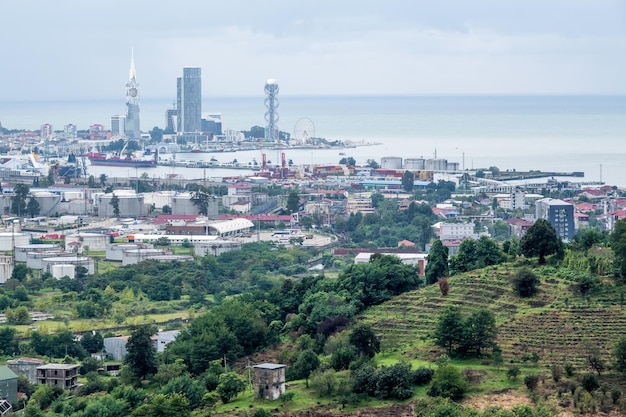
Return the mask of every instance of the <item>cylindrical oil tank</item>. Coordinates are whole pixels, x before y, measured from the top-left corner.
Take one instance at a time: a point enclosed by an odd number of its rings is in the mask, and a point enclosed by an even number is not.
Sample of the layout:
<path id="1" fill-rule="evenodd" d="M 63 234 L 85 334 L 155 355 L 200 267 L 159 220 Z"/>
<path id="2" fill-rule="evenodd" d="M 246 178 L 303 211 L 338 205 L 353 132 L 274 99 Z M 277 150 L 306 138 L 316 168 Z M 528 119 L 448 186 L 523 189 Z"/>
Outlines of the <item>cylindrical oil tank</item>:
<path id="1" fill-rule="evenodd" d="M 27 262 L 27 252 L 43 252 L 58 251 L 60 250 L 60 246 L 56 244 L 29 244 L 27 245 L 21 245 L 15 247 L 15 260 L 19 262 Z"/>
<path id="2" fill-rule="evenodd" d="M 39 211 L 40 215 L 45 216 L 55 214 L 58 204 L 61 200 L 61 196 L 56 194 L 51 193 L 46 191 L 36 192 L 33 196 L 35 200 L 39 205 Z"/>
<path id="3" fill-rule="evenodd" d="M 51 272 L 52 266 L 62 264 L 70 264 L 76 266 L 74 267 L 80 266 L 84 267 L 88 270 L 88 274 L 94 274 L 95 270 L 95 265 L 93 259 L 87 257 L 73 256 L 68 257 L 60 257 L 46 258 L 42 259 L 42 272 Z"/>
<path id="4" fill-rule="evenodd" d="M 42 270 L 42 259 L 63 256 L 67 256 L 71 255 L 70 253 L 60 250 L 56 251 L 32 252 L 26 252 L 26 264 L 29 268 L 38 270 Z"/>
<path id="5" fill-rule="evenodd" d="M 0 233 L 0 251 L 12 251 L 15 246 L 19 246 L 26 245 L 30 243 L 30 236 L 26 234 L 19 232 L 14 233 L 11 231 L 9 232 L 4 232 Z"/>
<path id="6" fill-rule="evenodd" d="M 381 160 L 381 168 L 384 169 L 402 169 L 402 158 L 400 157 L 382 157 Z"/>
<path id="7" fill-rule="evenodd" d="M 146 259 L 155 260 L 161 262 L 166 262 L 177 261 L 181 262 L 192 261 L 194 260 L 193 256 L 187 255 L 157 255 L 155 256 L 151 256 L 146 258 Z"/>
<path id="8" fill-rule="evenodd" d="M 421 158 L 406 158 L 404 161 L 404 169 L 407 170 L 424 170 L 425 168 L 425 159 Z"/>
<path id="9" fill-rule="evenodd" d="M 139 244 L 131 243 L 120 243 L 118 244 L 113 244 L 107 245 L 106 250 L 106 260 L 115 261 L 122 261 L 123 251 L 128 250 L 137 249 L 141 248 Z"/>
<path id="10" fill-rule="evenodd" d="M 122 265 L 130 265 L 135 264 L 141 262 L 151 256 L 166 255 L 170 255 L 172 251 L 164 249 L 131 249 L 122 252 Z"/>
<path id="11" fill-rule="evenodd" d="M 51 274 L 55 279 L 60 279 L 66 276 L 72 279 L 76 278 L 75 277 L 75 265 L 71 264 L 55 264 L 51 266 Z"/>

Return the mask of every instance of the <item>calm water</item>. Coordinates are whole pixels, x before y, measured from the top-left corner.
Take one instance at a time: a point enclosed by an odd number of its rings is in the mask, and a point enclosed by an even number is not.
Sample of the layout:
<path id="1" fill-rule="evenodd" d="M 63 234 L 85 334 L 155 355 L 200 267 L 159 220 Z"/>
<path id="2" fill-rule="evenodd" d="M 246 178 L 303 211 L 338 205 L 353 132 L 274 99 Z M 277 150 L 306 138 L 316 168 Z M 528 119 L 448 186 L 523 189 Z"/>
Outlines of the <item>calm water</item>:
<path id="1" fill-rule="evenodd" d="M 354 156 L 360 164 L 371 158 L 378 159 L 383 156 L 423 157 L 438 157 L 465 164 L 466 168 L 497 166 L 501 169 L 568 171 L 585 171 L 587 179 L 626 186 L 626 96 L 425 96 L 421 97 L 280 97 L 280 128 L 293 134 L 295 124 L 302 116 L 311 119 L 315 126 L 315 136 L 324 138 L 378 142 L 382 145 L 345 150 L 346 156 Z M 36 129 L 43 123 L 50 123 L 57 129 L 68 123 L 75 123 L 81 130 L 96 122 L 109 127 L 110 115 L 124 111 L 124 101 L 95 101 L 85 102 L 0 102 L 0 121 L 4 127 Z M 203 104 L 204 112 L 222 112 L 223 128 L 246 130 L 255 125 L 264 126 L 264 96 L 250 98 L 205 98 Z M 155 126 L 163 127 L 165 110 L 172 105 L 170 100 L 143 98 L 141 106 L 142 130 L 148 130 Z M 297 163 L 336 163 L 341 157 L 338 150 L 286 150 L 287 157 Z M 236 158 L 239 162 L 260 161 L 261 151 L 221 154 L 179 155 L 178 159 L 216 158 L 223 163 Z M 171 174 L 172 168 L 157 168 L 148 172 L 151 177 Z M 185 177 L 204 177 L 202 170 L 178 170 Z M 277 160 L 277 151 L 267 151 L 269 160 Z M 207 178 L 225 174 L 207 169 Z"/>

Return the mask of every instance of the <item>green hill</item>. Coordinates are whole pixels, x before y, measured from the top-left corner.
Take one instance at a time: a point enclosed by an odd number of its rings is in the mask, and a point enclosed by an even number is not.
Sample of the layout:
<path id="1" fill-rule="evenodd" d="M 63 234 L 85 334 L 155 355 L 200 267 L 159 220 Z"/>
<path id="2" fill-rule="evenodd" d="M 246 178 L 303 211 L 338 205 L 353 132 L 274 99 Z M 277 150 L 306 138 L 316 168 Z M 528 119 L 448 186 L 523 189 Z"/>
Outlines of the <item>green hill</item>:
<path id="1" fill-rule="evenodd" d="M 520 298 L 516 296 L 509 281 L 510 277 L 525 265 L 504 264 L 462 274 L 449 278 L 450 290 L 444 298 L 436 284 L 403 294 L 378 306 L 372 307 L 362 314 L 361 319 L 371 325 L 381 339 L 385 349 L 401 349 L 406 352 L 415 351 L 421 355 L 430 354 L 432 359 L 442 351 L 433 344 L 432 337 L 440 312 L 446 307 L 457 306 L 465 313 L 481 308 L 489 309 L 496 315 L 498 330 L 498 343 L 502 348 L 505 362 L 522 362 L 534 353 L 538 355 L 540 364 L 571 363 L 578 367 L 586 367 L 586 352 L 583 347 L 587 341 L 596 346 L 608 364 L 611 349 L 626 327 L 626 311 L 623 307 L 623 286 L 617 285 L 611 279 L 600 280 L 591 294 L 584 297 L 576 293 L 576 278 L 581 274 L 564 268 L 547 267 L 533 268 L 533 272 L 541 279 L 538 295 L 528 298 Z"/>

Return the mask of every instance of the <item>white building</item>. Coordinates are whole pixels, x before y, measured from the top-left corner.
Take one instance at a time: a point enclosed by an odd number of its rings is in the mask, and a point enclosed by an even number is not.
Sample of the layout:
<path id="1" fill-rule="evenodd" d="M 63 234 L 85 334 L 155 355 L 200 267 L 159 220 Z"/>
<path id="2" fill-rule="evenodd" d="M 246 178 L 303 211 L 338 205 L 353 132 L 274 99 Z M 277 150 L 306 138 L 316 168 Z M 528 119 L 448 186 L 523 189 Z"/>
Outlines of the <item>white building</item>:
<path id="1" fill-rule="evenodd" d="M 432 226 L 435 235 L 441 240 L 462 240 L 467 238 L 478 239 L 479 235 L 474 232 L 474 223 L 458 223 L 438 222 Z"/>

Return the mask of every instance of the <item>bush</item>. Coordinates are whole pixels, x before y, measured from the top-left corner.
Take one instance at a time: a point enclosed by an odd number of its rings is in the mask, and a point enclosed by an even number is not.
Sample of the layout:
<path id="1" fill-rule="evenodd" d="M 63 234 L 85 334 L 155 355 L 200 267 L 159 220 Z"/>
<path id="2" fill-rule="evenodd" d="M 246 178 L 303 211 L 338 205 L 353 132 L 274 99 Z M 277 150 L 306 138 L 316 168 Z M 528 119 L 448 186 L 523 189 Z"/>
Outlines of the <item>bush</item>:
<path id="1" fill-rule="evenodd" d="M 530 391 L 534 391 L 536 388 L 538 384 L 539 380 L 539 375 L 533 374 L 529 374 L 531 375 L 526 375 L 524 378 L 524 383 L 526 386 Z"/>
<path id="2" fill-rule="evenodd" d="M 584 373 L 581 383 L 582 387 L 588 392 L 590 392 L 590 393 L 599 388 L 599 383 L 595 374 L 590 373 L 586 373 L 585 375 Z"/>
<path id="3" fill-rule="evenodd" d="M 458 400 L 462 399 L 467 389 L 467 382 L 463 379 L 459 370 L 455 367 L 451 365 L 444 365 L 437 369 L 434 374 L 432 384 L 428 392 L 428 396 L 436 396 Z"/>
<path id="4" fill-rule="evenodd" d="M 420 367 L 413 372 L 413 376 L 412 380 L 413 384 L 418 385 L 425 385 L 431 382 L 435 371 L 431 368 L 424 367 Z"/>
<path id="5" fill-rule="evenodd" d="M 399 363 L 391 366 L 382 366 L 376 373 L 376 388 L 375 393 L 377 398 L 384 399 L 393 399 L 404 400 L 409 398 L 413 395 L 413 391 L 411 387 L 412 374 L 410 365 Z"/>
<path id="6" fill-rule="evenodd" d="M 570 363 L 568 363 L 564 365 L 564 369 L 567 376 L 568 377 L 572 377 L 574 373 L 574 366 Z"/>
<path id="7" fill-rule="evenodd" d="M 559 382 L 562 376 L 563 371 L 562 367 L 556 364 L 553 364 L 551 367 L 551 372 L 552 378 L 554 382 Z"/>
<path id="8" fill-rule="evenodd" d="M 520 371 L 519 367 L 514 366 L 510 368 L 509 368 L 506 373 L 507 378 L 510 379 L 516 380 L 518 375 L 519 375 Z"/>
<path id="9" fill-rule="evenodd" d="M 518 296 L 523 297 L 530 297 L 536 294 L 537 290 L 537 287 L 540 283 L 538 277 L 531 271 L 527 269 L 523 269 L 513 276 L 512 281 L 513 289 Z"/>

